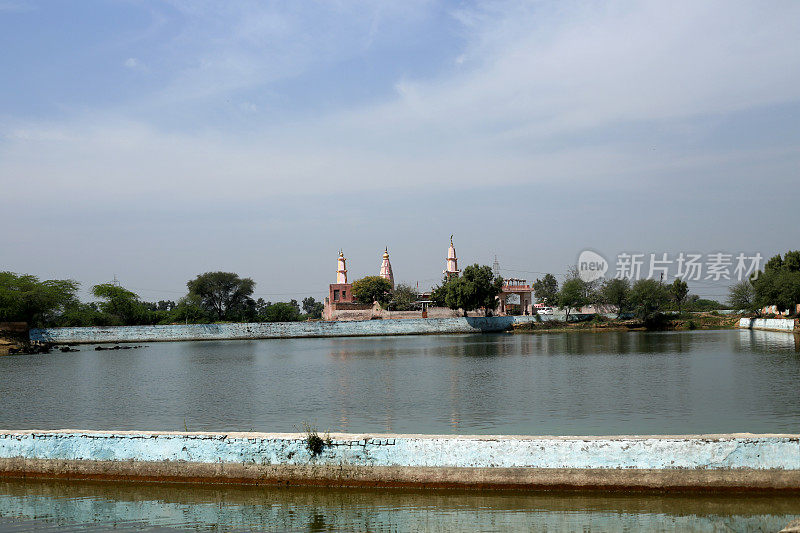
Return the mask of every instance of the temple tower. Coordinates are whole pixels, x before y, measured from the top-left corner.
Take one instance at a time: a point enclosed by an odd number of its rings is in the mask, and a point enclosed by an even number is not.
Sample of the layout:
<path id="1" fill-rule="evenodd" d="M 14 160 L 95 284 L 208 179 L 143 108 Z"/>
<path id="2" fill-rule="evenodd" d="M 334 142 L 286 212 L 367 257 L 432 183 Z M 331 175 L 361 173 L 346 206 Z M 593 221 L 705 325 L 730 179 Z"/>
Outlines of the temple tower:
<path id="1" fill-rule="evenodd" d="M 392 288 L 394 288 L 394 282 L 392 269 L 389 258 L 388 248 L 387 246 L 383 254 L 382 261 L 380 269 L 380 277 L 384 278 L 390 281 Z"/>
<path id="2" fill-rule="evenodd" d="M 458 269 L 456 251 L 454 247 L 453 240 L 453 235 L 451 235 L 450 240 L 450 245 L 448 249 L 446 261 L 446 270 L 442 272 L 448 279 L 452 277 L 457 277 L 460 271 Z"/>
<path id="3" fill-rule="evenodd" d="M 347 277 L 346 260 L 343 254 L 343 250 L 340 250 L 338 260 L 337 279 L 336 284 L 347 284 Z"/>

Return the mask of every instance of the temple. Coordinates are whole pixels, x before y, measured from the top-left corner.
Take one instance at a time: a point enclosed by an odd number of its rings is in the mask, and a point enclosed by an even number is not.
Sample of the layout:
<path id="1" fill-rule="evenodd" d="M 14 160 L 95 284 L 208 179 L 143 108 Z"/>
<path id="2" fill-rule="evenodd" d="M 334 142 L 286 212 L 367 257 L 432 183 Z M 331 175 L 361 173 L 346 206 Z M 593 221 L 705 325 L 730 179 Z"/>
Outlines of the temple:
<path id="1" fill-rule="evenodd" d="M 459 273 L 456 252 L 453 242 L 453 234 L 450 237 L 450 245 L 448 249 L 446 260 L 446 268 L 443 272 L 447 279 L 449 279 L 452 277 L 458 277 Z"/>
<path id="2" fill-rule="evenodd" d="M 389 258 L 388 247 L 386 247 L 382 257 L 382 261 L 380 269 L 380 277 L 387 279 L 391 284 L 393 290 L 394 288 L 394 281 L 392 269 L 391 264 Z"/>
<path id="3" fill-rule="evenodd" d="M 345 258 L 342 250 L 340 250 L 338 259 L 337 282 L 329 285 L 329 295 L 328 300 L 333 303 L 353 303 L 352 288 L 352 284 L 348 283 L 347 278 L 346 258 Z"/>
<path id="4" fill-rule="evenodd" d="M 463 311 L 440 307 L 431 307 L 430 293 L 419 293 L 418 310 L 400 311 L 382 308 L 376 303 L 367 304 L 358 302 L 353 298 L 352 283 L 348 283 L 348 272 L 344 255 L 340 249 L 337 262 L 336 283 L 329 284 L 329 293 L 324 303 L 323 319 L 328 320 L 365 320 L 377 318 L 433 318 L 458 317 L 463 315 Z M 506 278 L 495 308 L 468 312 L 470 316 L 481 316 L 485 314 L 512 315 L 533 314 L 532 295 L 532 287 L 526 280 L 515 278 Z M 445 269 L 443 273 L 446 280 L 459 277 L 460 273 L 456 251 L 451 234 L 445 261 Z M 396 286 L 387 246 L 384 248 L 378 275 L 390 282 L 392 289 Z M 495 276 L 499 276 L 500 268 L 495 256 L 493 271 Z"/>

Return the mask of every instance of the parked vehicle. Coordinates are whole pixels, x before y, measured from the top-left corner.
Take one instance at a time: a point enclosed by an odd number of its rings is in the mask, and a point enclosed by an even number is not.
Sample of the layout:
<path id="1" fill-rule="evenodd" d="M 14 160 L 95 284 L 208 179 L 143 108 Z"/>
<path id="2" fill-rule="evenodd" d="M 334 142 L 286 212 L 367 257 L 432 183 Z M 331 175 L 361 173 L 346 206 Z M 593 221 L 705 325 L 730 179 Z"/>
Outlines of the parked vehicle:
<path id="1" fill-rule="evenodd" d="M 553 308 L 551 307 L 539 307 L 535 308 L 536 312 L 541 315 L 552 315 L 553 313 Z"/>

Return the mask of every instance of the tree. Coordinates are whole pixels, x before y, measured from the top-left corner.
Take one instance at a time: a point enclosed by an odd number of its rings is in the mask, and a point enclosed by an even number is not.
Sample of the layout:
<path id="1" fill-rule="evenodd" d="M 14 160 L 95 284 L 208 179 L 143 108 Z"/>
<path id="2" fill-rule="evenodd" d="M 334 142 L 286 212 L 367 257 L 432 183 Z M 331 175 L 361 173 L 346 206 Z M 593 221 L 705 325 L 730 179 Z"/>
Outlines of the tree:
<path id="1" fill-rule="evenodd" d="M 669 292 L 666 286 L 661 282 L 651 279 L 640 279 L 635 282 L 631 288 L 630 299 L 632 307 L 637 317 L 641 320 L 647 323 L 652 322 L 658 318 L 669 301 Z"/>
<path id="2" fill-rule="evenodd" d="M 617 311 L 617 318 L 620 318 L 623 313 L 627 311 L 629 303 L 630 293 L 630 281 L 626 278 L 613 278 L 605 282 L 600 289 L 601 298 L 604 303 L 616 307 Z"/>
<path id="3" fill-rule="evenodd" d="M 269 322 L 291 322 L 300 320 L 300 314 L 299 307 L 289 302 L 278 302 L 268 306 L 265 311 L 264 319 Z"/>
<path id="4" fill-rule="evenodd" d="M 148 312 L 145 306 L 139 299 L 138 295 L 114 283 L 108 283 L 104 284 L 99 284 L 92 287 L 92 294 L 96 297 L 105 300 L 99 304 L 99 309 L 104 313 L 110 317 L 110 322 L 115 324 L 124 325 L 137 325 L 149 321 Z"/>
<path id="5" fill-rule="evenodd" d="M 755 292 L 755 304 L 758 309 L 775 304 L 780 311 L 787 310 L 794 312 L 796 304 L 800 303 L 800 251 L 789 251 L 782 257 L 778 255 L 771 258 L 766 264 L 763 272 L 754 277 L 753 284 Z"/>
<path id="6" fill-rule="evenodd" d="M 195 294 L 191 293 L 179 300 L 168 316 L 164 321 L 167 323 L 208 323 L 212 321 L 213 317 L 203 305 L 202 298 Z"/>
<path id="7" fill-rule="evenodd" d="M 44 326 L 50 324 L 67 309 L 78 304 L 76 295 L 79 285 L 75 280 L 50 280 L 40 281 L 36 276 L 23 274 L 19 275 L 8 271 L 0 272 L 0 321 L 19 321 L 26 322 L 31 326 Z"/>
<path id="8" fill-rule="evenodd" d="M 579 278 L 572 278 L 565 281 L 557 295 L 556 299 L 558 306 L 565 310 L 566 320 L 568 321 L 572 310 L 577 309 L 588 304 L 585 292 L 585 286 Z"/>
<path id="9" fill-rule="evenodd" d="M 412 286 L 405 284 L 398 284 L 395 288 L 392 294 L 392 298 L 389 305 L 392 309 L 400 311 L 407 311 L 419 309 L 418 299 L 419 301 L 419 294 Z"/>
<path id="10" fill-rule="evenodd" d="M 711 299 L 704 299 L 699 297 L 698 295 L 690 294 L 687 299 L 687 302 L 684 307 L 688 311 L 711 311 L 726 308 L 725 304 Z"/>
<path id="11" fill-rule="evenodd" d="M 302 307 L 303 311 L 307 314 L 309 318 L 317 319 L 322 317 L 322 313 L 324 309 L 324 305 L 322 302 L 318 302 L 312 297 L 308 297 L 303 299 L 302 303 Z"/>
<path id="12" fill-rule="evenodd" d="M 533 287 L 537 300 L 545 305 L 552 306 L 557 304 L 558 294 L 559 289 L 557 280 L 554 275 L 549 273 L 544 275 L 542 279 L 535 280 Z"/>
<path id="13" fill-rule="evenodd" d="M 502 276 L 495 277 L 490 266 L 474 264 L 465 268 L 459 277 L 451 277 L 433 291 L 432 298 L 435 302 L 442 302 L 451 309 L 462 309 L 466 317 L 468 311 L 480 308 L 485 308 L 488 315 L 497 305 L 496 297 L 500 294 L 503 284 Z"/>
<path id="14" fill-rule="evenodd" d="M 676 304 L 679 315 L 681 313 L 683 304 L 685 303 L 688 296 L 688 283 L 683 280 L 676 278 L 673 283 L 669 287 L 669 293 L 670 299 Z"/>
<path id="15" fill-rule="evenodd" d="M 65 308 L 63 312 L 50 323 L 57 327 L 78 327 L 101 326 L 112 325 L 112 317 L 100 311 L 97 302 L 91 302 L 87 303 L 78 302 Z"/>
<path id="16" fill-rule="evenodd" d="M 194 280 L 187 282 L 189 293 L 199 297 L 203 307 L 219 320 L 230 319 L 248 313 L 251 308 L 254 313 L 255 303 L 251 297 L 256 283 L 250 278 L 240 278 L 238 274 L 227 272 L 208 272 L 197 276 Z"/>
<path id="17" fill-rule="evenodd" d="M 376 301 L 383 307 L 390 301 L 392 290 L 392 285 L 390 281 L 380 276 L 366 276 L 353 283 L 352 288 L 353 297 L 358 301 L 365 304 L 371 304 Z"/>
<path id="18" fill-rule="evenodd" d="M 755 311 L 755 289 L 749 280 L 743 280 L 729 287 L 728 303 L 732 309 L 741 311 L 742 310 L 750 312 Z"/>

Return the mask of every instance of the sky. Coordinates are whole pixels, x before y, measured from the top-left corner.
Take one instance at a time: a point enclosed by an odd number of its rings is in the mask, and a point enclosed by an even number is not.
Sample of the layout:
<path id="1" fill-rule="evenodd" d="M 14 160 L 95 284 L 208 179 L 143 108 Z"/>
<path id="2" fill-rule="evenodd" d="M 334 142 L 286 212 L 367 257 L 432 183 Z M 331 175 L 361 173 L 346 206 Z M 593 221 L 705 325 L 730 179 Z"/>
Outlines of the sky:
<path id="1" fill-rule="evenodd" d="M 425 288 L 440 281 L 451 234 L 462 266 L 499 262 L 502 275 L 533 279 L 549 271 L 561 277 L 584 249 L 599 252 L 613 267 L 620 252 L 677 256 L 680 252 L 772 255 L 800 247 L 800 1 L 463 1 L 407 0 L 398 3 L 351 0 L 273 2 L 267 1 L 100 0 L 58 1 L 0 0 L 0 269 L 80 282 L 84 290 L 115 278 L 148 301 L 181 298 L 188 280 L 205 271 L 232 271 L 256 280 L 255 296 L 274 301 L 325 295 L 335 276 L 338 249 L 347 255 L 351 280 L 378 273 L 384 246 L 389 249 L 396 280 Z M 724 301 L 727 280 L 689 281 L 691 292 Z"/>

